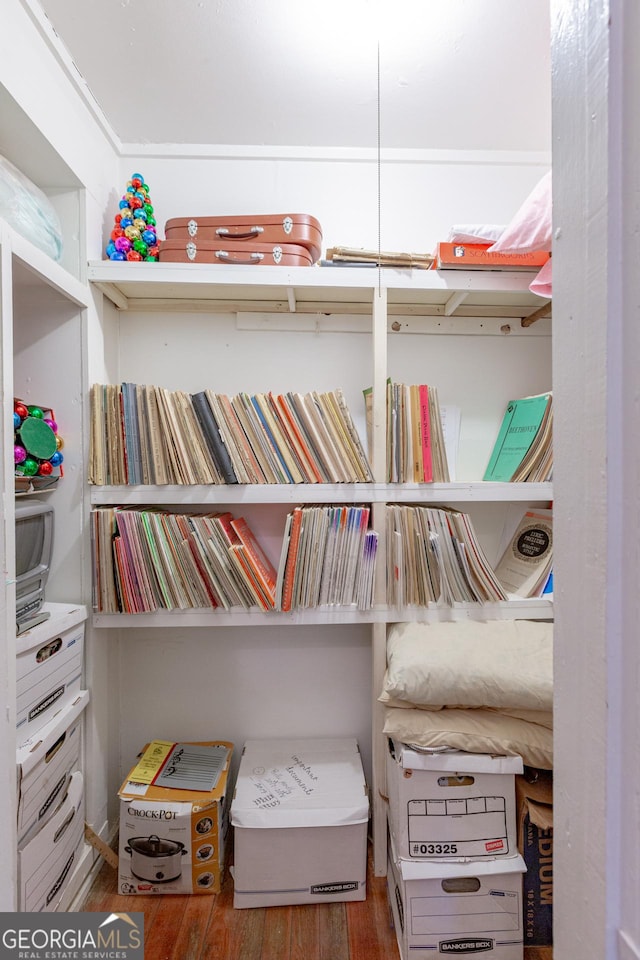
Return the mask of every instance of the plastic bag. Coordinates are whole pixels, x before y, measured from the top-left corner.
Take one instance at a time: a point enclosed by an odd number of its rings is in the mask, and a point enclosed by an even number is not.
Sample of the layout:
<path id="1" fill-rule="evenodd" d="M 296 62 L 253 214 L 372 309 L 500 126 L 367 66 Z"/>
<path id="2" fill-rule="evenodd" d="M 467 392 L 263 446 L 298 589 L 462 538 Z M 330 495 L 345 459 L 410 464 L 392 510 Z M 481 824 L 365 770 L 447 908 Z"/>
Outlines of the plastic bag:
<path id="1" fill-rule="evenodd" d="M 0 218 L 4 219 L 14 230 L 58 262 L 61 258 L 63 248 L 60 222 L 56 212 L 46 195 L 11 163 L 4 157 L 0 155 Z"/>

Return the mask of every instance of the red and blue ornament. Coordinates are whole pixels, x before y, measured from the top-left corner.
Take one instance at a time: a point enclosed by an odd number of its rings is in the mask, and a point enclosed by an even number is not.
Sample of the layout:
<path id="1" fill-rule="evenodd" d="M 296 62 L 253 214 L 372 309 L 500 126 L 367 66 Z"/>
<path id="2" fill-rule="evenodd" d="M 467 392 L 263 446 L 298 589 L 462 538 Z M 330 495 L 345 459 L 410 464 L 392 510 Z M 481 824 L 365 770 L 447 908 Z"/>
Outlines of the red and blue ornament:
<path id="1" fill-rule="evenodd" d="M 28 405 L 17 398 L 14 402 L 14 454 L 15 476 L 33 478 L 62 476 L 62 465 L 64 457 L 61 451 L 65 443 L 58 433 L 58 425 L 50 409 L 36 405 Z"/>

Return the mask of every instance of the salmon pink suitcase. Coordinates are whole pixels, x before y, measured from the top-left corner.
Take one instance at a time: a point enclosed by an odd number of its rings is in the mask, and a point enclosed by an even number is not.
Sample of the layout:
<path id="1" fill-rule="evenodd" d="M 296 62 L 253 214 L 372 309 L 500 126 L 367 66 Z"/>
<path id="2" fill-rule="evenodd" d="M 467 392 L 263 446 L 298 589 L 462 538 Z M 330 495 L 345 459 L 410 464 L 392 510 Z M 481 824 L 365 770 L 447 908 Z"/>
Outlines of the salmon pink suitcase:
<path id="1" fill-rule="evenodd" d="M 214 240 L 185 239 L 169 239 L 159 242 L 159 262 L 183 263 L 188 262 L 210 264 L 240 264 L 298 266 L 312 266 L 311 254 L 307 248 L 293 244 L 258 243 L 254 242 L 237 245 L 229 244 Z"/>
<path id="2" fill-rule="evenodd" d="M 290 244 L 301 246 L 309 250 L 312 264 L 320 258 L 322 241 L 322 229 L 317 219 L 307 214 L 269 214 L 265 215 L 253 215 L 179 218 L 169 219 L 165 225 L 165 236 L 167 240 L 181 239 L 190 239 L 198 244 L 203 241 L 217 241 L 226 249 L 233 247 L 249 246 L 255 243 L 279 245 Z"/>

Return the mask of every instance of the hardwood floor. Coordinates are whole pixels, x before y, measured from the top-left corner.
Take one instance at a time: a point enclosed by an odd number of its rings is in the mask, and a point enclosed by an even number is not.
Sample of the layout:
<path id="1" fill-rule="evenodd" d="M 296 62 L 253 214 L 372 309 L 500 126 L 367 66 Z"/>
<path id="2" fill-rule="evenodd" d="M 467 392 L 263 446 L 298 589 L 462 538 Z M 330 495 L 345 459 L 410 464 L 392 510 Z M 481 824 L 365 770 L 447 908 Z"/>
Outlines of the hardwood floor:
<path id="1" fill-rule="evenodd" d="M 131 897 L 118 894 L 116 871 L 105 862 L 80 910 L 110 912 L 143 911 L 145 919 L 145 960 L 399 960 L 399 953 L 387 903 L 386 879 L 374 876 L 369 855 L 366 901 L 234 910 L 232 880 L 227 876 L 221 893 L 217 895 Z"/>
<path id="2" fill-rule="evenodd" d="M 233 883 L 228 875 L 219 895 L 130 897 L 118 894 L 116 870 L 104 863 L 81 909 L 100 912 L 143 911 L 145 919 L 145 960 L 400 960 L 387 899 L 386 879 L 373 876 L 371 852 L 369 853 L 367 900 L 359 902 L 261 908 L 238 910 L 233 909 Z M 526 947 L 523 960 L 552 960 L 552 948 Z"/>

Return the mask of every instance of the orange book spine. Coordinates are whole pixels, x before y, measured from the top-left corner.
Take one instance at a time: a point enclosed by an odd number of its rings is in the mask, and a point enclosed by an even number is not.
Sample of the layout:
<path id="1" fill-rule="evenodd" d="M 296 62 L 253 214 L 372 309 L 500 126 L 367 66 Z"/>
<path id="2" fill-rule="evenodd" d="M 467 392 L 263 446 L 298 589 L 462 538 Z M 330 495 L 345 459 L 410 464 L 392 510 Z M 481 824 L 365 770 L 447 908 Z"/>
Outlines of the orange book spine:
<path id="1" fill-rule="evenodd" d="M 281 608 L 283 612 L 291 611 L 294 579 L 302 524 L 302 507 L 295 507 L 293 513 L 293 518 L 291 528 L 289 549 L 286 563 L 283 586 Z"/>

